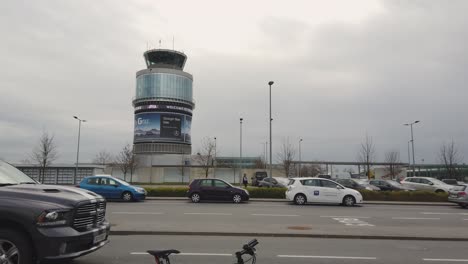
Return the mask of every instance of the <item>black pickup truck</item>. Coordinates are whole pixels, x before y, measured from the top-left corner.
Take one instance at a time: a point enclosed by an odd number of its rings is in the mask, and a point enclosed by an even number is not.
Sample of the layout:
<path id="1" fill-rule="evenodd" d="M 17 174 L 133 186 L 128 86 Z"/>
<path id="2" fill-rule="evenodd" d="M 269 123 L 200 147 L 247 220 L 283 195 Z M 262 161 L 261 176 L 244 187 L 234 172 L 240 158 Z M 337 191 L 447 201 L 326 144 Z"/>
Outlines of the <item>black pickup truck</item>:
<path id="1" fill-rule="evenodd" d="M 17 264 L 30 264 L 44 261 L 69 260 L 92 252 L 104 246 L 109 242 L 108 237 L 110 226 L 105 217 L 106 207 L 106 201 L 100 195 L 73 187 L 46 185 L 40 184 L 12 166 L 0 160 L 0 263 Z"/>

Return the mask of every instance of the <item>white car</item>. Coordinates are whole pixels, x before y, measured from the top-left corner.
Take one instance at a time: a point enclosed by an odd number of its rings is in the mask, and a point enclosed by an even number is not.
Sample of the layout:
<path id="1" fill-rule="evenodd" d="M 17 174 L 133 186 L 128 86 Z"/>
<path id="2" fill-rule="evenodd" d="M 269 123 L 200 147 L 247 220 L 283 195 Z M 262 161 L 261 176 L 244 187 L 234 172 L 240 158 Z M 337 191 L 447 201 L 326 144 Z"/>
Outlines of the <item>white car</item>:
<path id="1" fill-rule="evenodd" d="M 405 186 L 416 190 L 421 190 L 437 192 L 448 192 L 454 187 L 453 185 L 449 185 L 437 179 L 428 177 L 408 177 L 401 181 L 400 183 Z"/>
<path id="2" fill-rule="evenodd" d="M 358 191 L 344 187 L 344 186 L 331 180 L 318 178 L 294 178 L 290 180 L 288 188 L 286 192 L 286 198 L 298 205 L 302 205 L 308 203 L 331 203 L 342 204 L 347 206 L 351 206 L 363 203 L 363 197 Z"/>

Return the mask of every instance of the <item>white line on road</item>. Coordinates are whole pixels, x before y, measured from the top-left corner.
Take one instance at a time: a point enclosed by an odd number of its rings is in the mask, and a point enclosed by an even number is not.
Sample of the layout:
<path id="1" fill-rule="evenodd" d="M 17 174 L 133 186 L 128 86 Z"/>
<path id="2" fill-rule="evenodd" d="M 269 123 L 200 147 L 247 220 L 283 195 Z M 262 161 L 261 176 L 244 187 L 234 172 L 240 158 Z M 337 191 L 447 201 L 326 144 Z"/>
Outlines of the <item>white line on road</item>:
<path id="1" fill-rule="evenodd" d="M 296 217 L 301 215 L 289 215 L 273 214 L 250 214 L 253 216 L 271 216 L 275 217 L 273 216 L 286 217 Z"/>
<path id="2" fill-rule="evenodd" d="M 350 259 L 369 260 L 375 260 L 378 258 L 374 257 L 359 257 L 341 256 L 316 256 L 298 255 L 279 255 L 276 257 L 283 258 L 310 258 L 329 259 Z"/>
<path id="3" fill-rule="evenodd" d="M 233 255 L 231 254 L 213 253 L 180 253 L 174 255 L 183 256 L 227 256 L 231 257 Z M 132 252 L 129 254 L 134 255 L 149 255 L 149 253 L 145 252 Z"/>
<path id="4" fill-rule="evenodd" d="M 326 218 L 370 218 L 372 217 L 358 216 L 321 216 L 319 217 Z"/>
<path id="5" fill-rule="evenodd" d="M 428 215 L 468 215 L 468 213 L 454 213 L 438 212 L 421 212 L 421 214 Z"/>
<path id="6" fill-rule="evenodd" d="M 436 218 L 424 217 L 392 217 L 392 219 L 399 220 L 440 220 L 440 218 Z"/>
<path id="7" fill-rule="evenodd" d="M 468 262 L 468 259 L 424 259 L 422 260 L 426 261 L 443 262 Z"/>
<path id="8" fill-rule="evenodd" d="M 184 215 L 223 215 L 228 216 L 233 214 L 231 213 L 184 213 Z"/>
<path id="9" fill-rule="evenodd" d="M 425 218 L 409 217 L 392 217 L 392 219 L 399 220 L 440 220 L 440 218 Z"/>
<path id="10" fill-rule="evenodd" d="M 133 215 L 161 215 L 166 213 L 160 212 L 153 212 L 155 213 L 149 212 L 113 212 L 110 214 L 116 214 Z"/>

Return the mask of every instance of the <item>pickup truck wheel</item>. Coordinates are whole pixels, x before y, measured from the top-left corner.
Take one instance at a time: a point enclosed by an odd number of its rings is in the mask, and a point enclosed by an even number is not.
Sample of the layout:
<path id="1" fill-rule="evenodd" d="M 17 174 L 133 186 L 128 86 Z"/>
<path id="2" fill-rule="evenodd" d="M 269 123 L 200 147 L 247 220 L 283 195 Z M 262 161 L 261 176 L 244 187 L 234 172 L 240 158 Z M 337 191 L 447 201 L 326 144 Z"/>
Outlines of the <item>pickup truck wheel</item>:
<path id="1" fill-rule="evenodd" d="M 0 263 L 11 264 L 33 264 L 33 252 L 29 240 L 23 233 L 8 229 L 0 229 Z"/>

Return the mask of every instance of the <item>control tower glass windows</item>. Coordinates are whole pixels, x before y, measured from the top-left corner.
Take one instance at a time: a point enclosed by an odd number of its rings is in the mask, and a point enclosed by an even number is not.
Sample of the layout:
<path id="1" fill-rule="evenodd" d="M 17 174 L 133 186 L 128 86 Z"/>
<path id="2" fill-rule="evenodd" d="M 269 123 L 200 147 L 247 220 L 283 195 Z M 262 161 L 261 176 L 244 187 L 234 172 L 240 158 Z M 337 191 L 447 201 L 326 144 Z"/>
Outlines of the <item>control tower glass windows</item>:
<path id="1" fill-rule="evenodd" d="M 142 75 L 137 77 L 136 99 L 151 98 L 157 97 L 178 99 L 190 102 L 192 102 L 192 80 L 183 76 L 173 74 L 159 73 L 154 74 L 148 74 Z"/>

